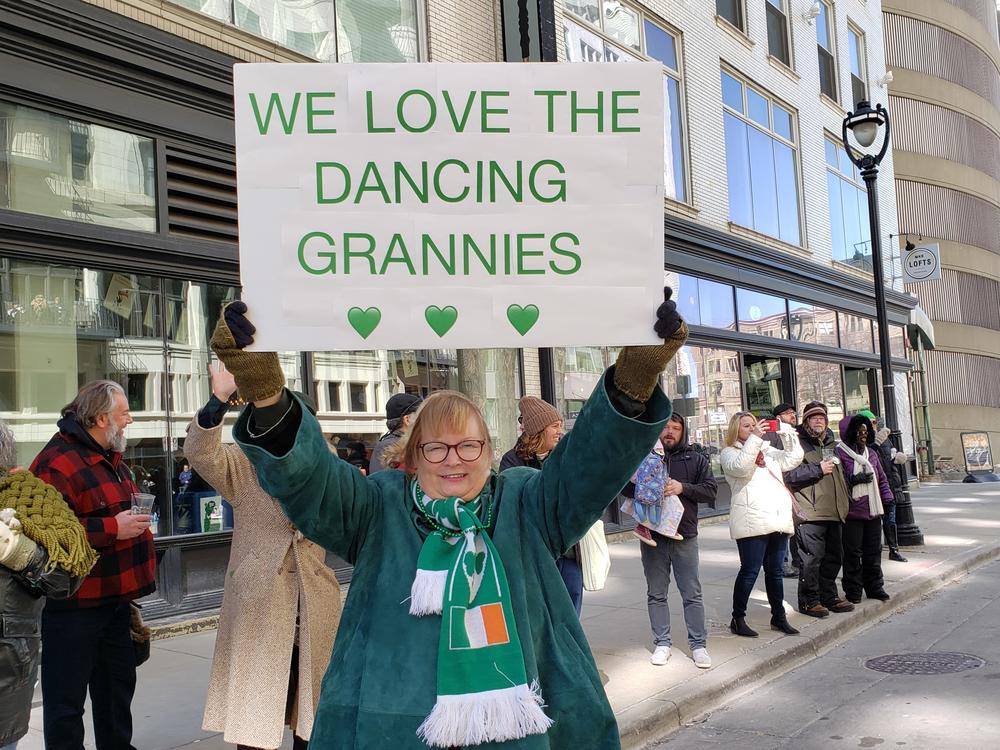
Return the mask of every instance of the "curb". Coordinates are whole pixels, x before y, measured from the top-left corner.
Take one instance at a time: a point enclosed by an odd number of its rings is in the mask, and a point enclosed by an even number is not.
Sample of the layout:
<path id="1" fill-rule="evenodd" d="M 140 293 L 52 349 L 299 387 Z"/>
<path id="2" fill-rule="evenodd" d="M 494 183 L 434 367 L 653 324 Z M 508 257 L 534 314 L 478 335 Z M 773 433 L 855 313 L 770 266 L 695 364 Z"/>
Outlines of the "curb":
<path id="1" fill-rule="evenodd" d="M 836 625 L 824 628 L 814 637 L 786 636 L 750 653 L 735 658 L 706 673 L 714 678 L 707 686 L 702 679 L 693 680 L 645 699 L 617 714 L 623 750 L 639 750 L 661 740 L 671 733 L 748 691 L 804 664 L 829 651 L 852 635 L 913 604 L 925 596 L 978 567 L 1000 556 L 1000 539 L 940 562 L 917 581 L 901 590 L 887 603 L 867 602 L 850 614 L 837 616 Z"/>

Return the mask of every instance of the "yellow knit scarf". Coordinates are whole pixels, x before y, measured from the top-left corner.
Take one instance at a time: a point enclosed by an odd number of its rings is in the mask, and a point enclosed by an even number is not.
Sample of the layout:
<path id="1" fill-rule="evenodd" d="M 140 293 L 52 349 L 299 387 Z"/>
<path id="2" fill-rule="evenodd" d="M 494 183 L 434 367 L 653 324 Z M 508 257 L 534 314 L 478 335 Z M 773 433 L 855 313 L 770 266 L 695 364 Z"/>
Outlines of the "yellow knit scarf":
<path id="1" fill-rule="evenodd" d="M 37 478 L 28 471 L 19 471 L 0 478 L 0 508 L 13 508 L 25 535 L 46 549 L 49 559 L 47 571 L 58 565 L 76 577 L 85 577 L 90 571 L 97 559 L 97 554 L 88 542 L 84 528 L 72 510 L 54 487 Z"/>

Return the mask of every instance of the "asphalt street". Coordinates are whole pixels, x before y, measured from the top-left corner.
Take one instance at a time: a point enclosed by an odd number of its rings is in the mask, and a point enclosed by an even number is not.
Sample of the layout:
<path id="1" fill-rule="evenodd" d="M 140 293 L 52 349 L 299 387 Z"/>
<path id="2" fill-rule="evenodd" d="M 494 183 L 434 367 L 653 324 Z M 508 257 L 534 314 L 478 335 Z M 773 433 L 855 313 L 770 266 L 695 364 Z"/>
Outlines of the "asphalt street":
<path id="1" fill-rule="evenodd" d="M 859 748 L 904 748 L 908 750 L 975 750 L 1000 747 L 1000 640 L 997 636 L 1000 619 L 1000 560 L 983 566 L 966 577 L 860 633 L 823 656 L 737 698 L 698 723 L 683 728 L 655 746 L 661 750 L 716 750 L 726 745 L 744 750 Z M 909 654 L 907 660 L 890 660 L 907 671 L 928 671 L 934 668 L 931 658 L 948 664 L 962 662 L 967 670 L 948 674 L 889 674 L 866 668 L 866 661 L 878 656 Z M 975 658 L 933 656 L 946 653 Z"/>

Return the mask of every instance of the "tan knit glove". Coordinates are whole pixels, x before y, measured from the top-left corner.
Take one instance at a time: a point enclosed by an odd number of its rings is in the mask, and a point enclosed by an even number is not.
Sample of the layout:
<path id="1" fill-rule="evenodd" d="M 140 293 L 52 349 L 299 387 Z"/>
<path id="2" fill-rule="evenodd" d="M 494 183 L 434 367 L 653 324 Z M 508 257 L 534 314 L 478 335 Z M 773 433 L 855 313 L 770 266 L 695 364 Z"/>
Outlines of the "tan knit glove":
<path id="1" fill-rule="evenodd" d="M 671 300 L 672 290 L 667 286 L 664 290 L 665 300 L 657 310 L 657 320 L 653 328 L 664 340 L 664 344 L 645 346 L 629 346 L 622 349 L 616 362 L 614 374 L 614 384 L 623 394 L 636 401 L 644 403 L 650 398 L 665 367 L 684 344 L 688 336 L 688 328 L 677 312 L 675 303 Z"/>
<path id="2" fill-rule="evenodd" d="M 12 509 L 4 509 L 0 514 L 0 564 L 14 571 L 21 571 L 29 564 L 37 548 L 36 543 L 21 532 L 20 522 L 13 516 L 14 512 Z"/>
<path id="3" fill-rule="evenodd" d="M 243 349 L 252 342 L 256 329 L 245 316 L 247 309 L 243 302 L 237 301 L 226 306 L 221 313 L 211 340 L 211 348 L 234 377 L 240 397 L 247 401 L 259 401 L 279 393 L 285 385 L 285 376 L 280 366 L 277 354 L 273 352 L 247 352 Z"/>

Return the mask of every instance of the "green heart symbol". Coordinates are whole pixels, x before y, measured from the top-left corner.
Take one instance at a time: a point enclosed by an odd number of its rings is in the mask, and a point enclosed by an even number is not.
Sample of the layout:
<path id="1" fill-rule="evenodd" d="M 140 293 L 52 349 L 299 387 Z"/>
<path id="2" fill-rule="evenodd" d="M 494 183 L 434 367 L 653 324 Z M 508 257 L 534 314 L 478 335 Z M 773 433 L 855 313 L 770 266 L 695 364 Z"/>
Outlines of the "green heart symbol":
<path id="1" fill-rule="evenodd" d="M 539 309 L 535 304 L 530 304 L 524 307 L 516 304 L 511 304 L 507 309 L 507 318 L 514 328 L 523 336 L 532 328 L 539 318 Z"/>
<path id="2" fill-rule="evenodd" d="M 450 330 L 456 321 L 458 316 L 458 312 L 456 308 L 452 306 L 447 306 L 442 309 L 433 304 L 425 309 L 425 319 L 435 333 L 442 337 Z"/>
<path id="3" fill-rule="evenodd" d="M 348 312 L 348 321 L 354 329 L 362 338 L 366 339 L 376 328 L 379 324 L 381 319 L 381 311 L 375 307 L 370 307 L 364 310 L 358 307 L 351 307 Z"/>
<path id="4" fill-rule="evenodd" d="M 467 552 L 464 561 L 464 565 L 466 572 L 469 576 L 482 573 L 484 567 L 486 554 L 483 552 L 475 553 Z"/>

